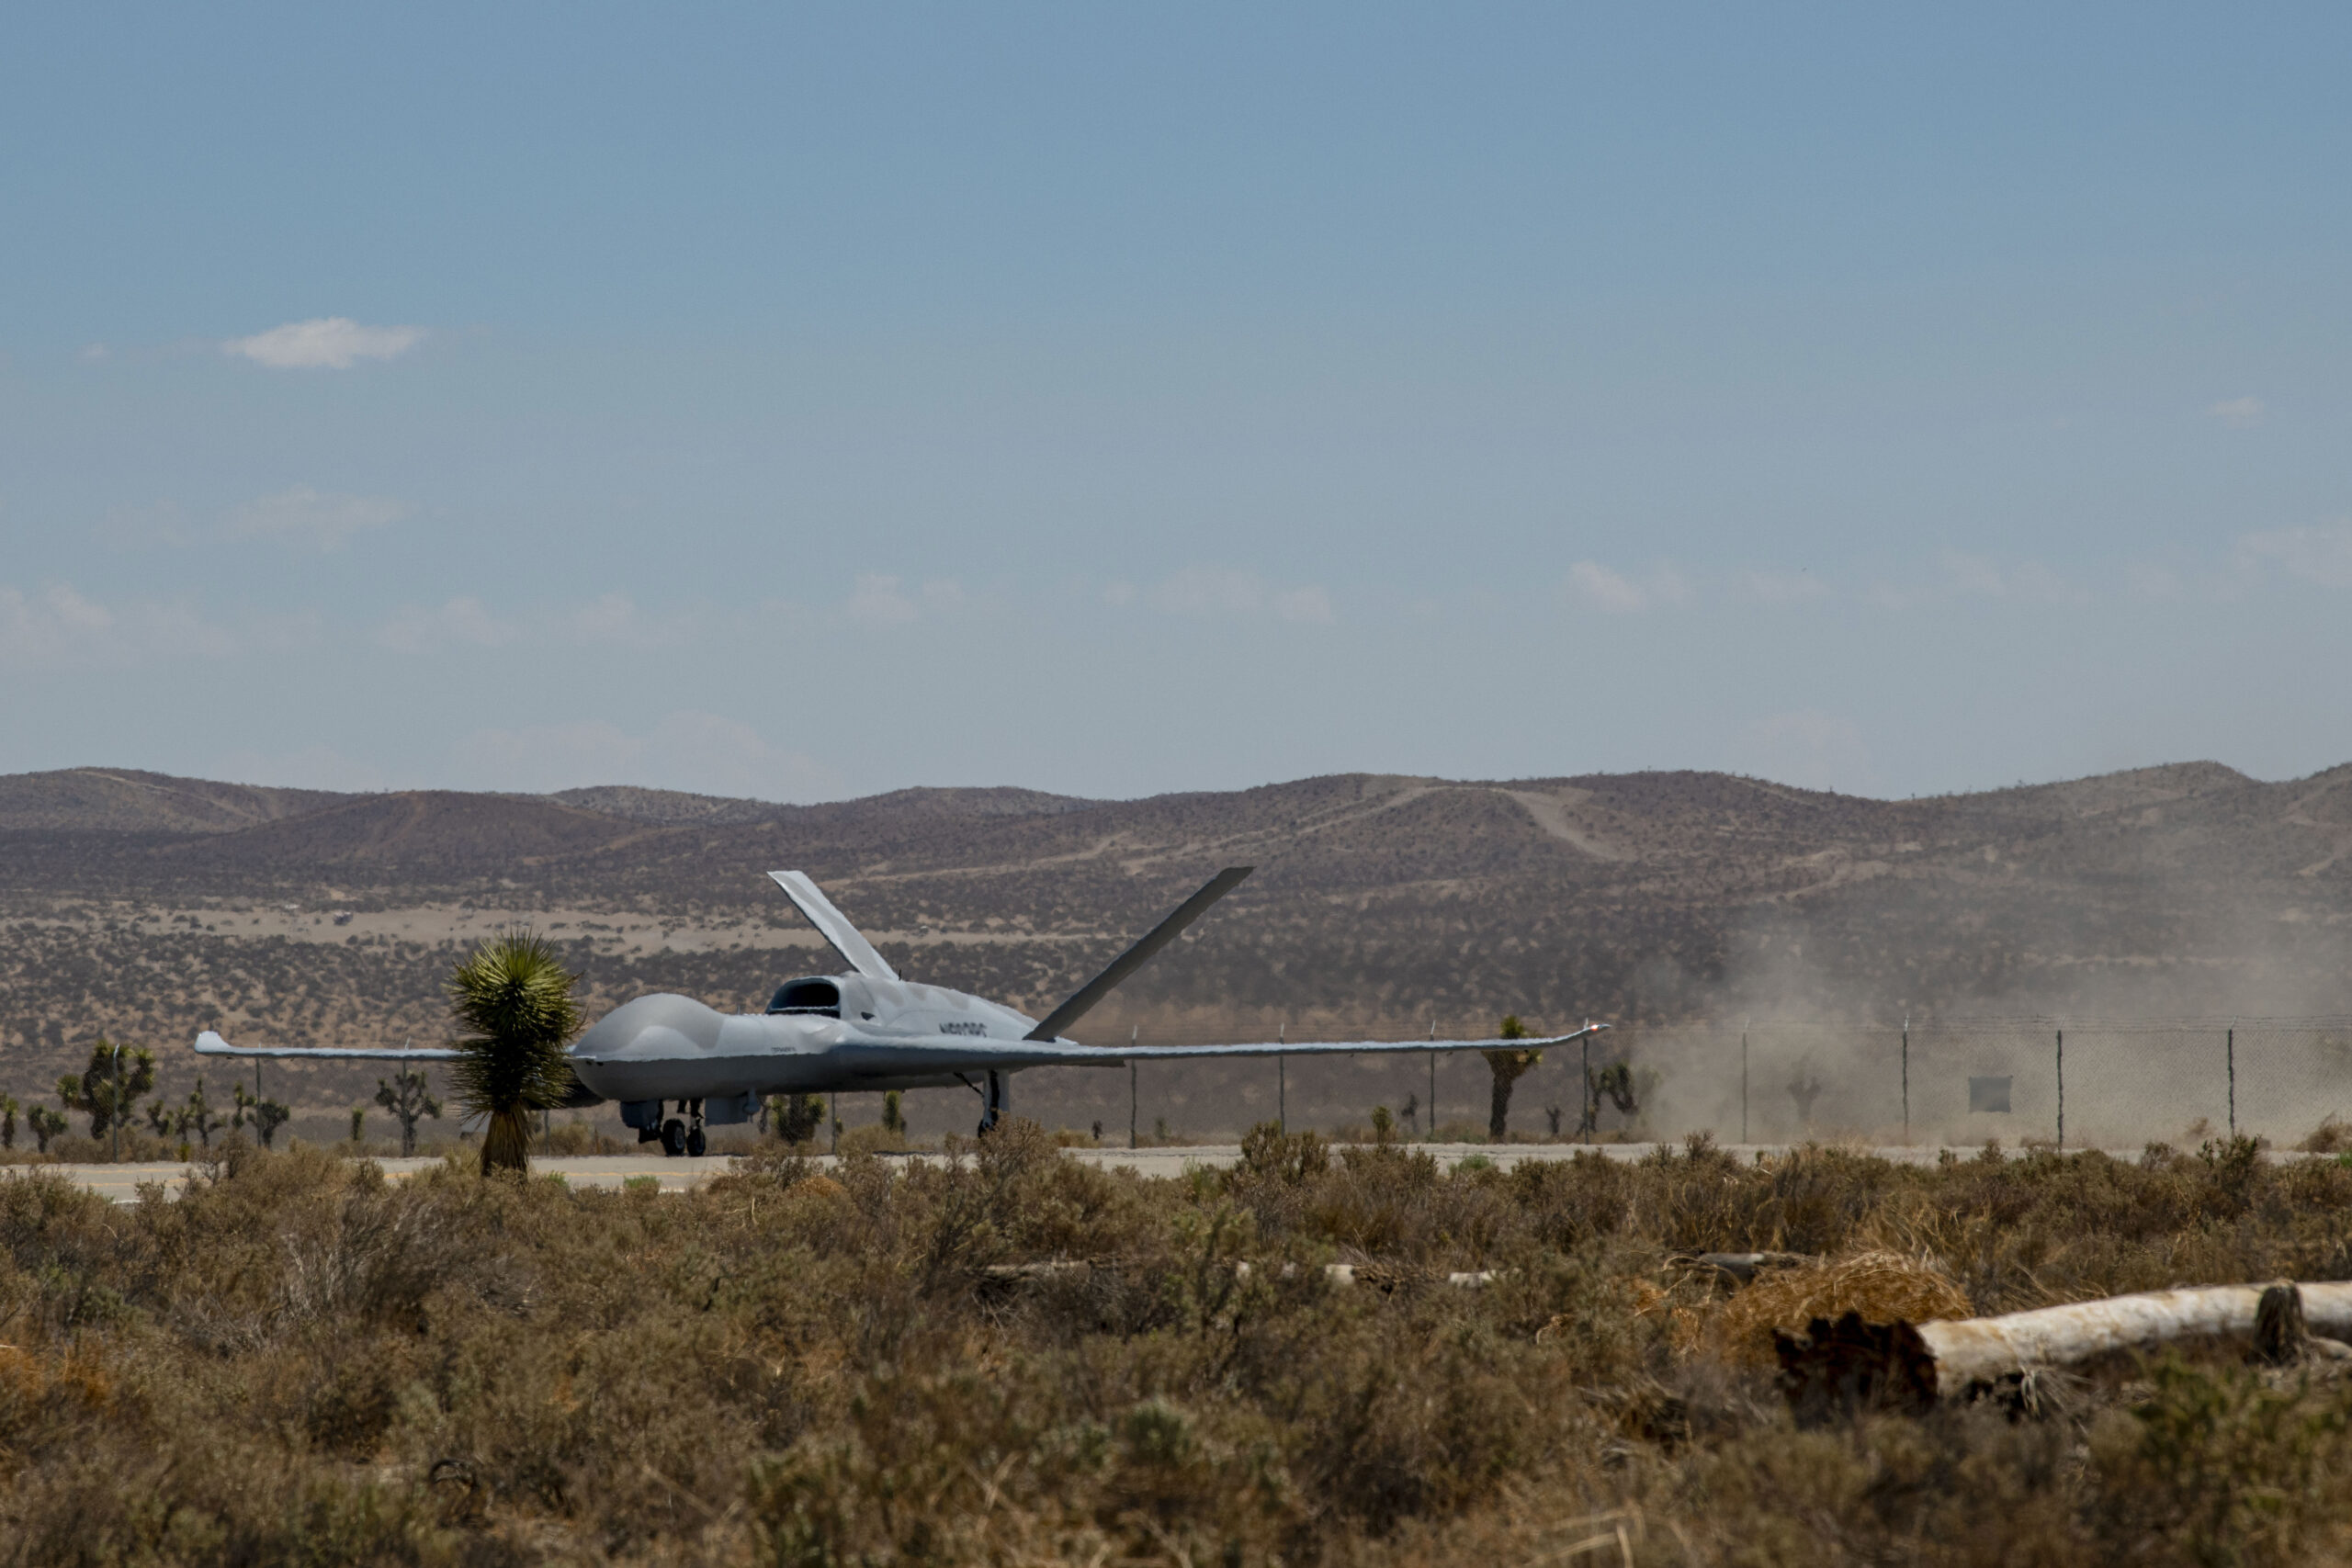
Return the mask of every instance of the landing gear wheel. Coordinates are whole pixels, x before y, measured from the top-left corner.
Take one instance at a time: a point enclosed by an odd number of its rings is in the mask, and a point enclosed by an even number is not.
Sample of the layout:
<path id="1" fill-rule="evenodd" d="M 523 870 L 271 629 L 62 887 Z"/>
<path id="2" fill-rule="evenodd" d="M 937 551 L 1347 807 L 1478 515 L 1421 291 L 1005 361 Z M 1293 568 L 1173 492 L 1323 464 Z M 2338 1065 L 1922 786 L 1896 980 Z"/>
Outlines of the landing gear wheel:
<path id="1" fill-rule="evenodd" d="M 661 1132 L 661 1141 L 665 1156 L 676 1157 L 686 1153 L 687 1142 L 684 1122 L 673 1118 L 663 1122 Z"/>
<path id="2" fill-rule="evenodd" d="M 701 1157 L 706 1154 L 707 1141 L 703 1127 L 696 1126 L 686 1134 L 684 1145 L 684 1152 L 690 1157 Z"/>

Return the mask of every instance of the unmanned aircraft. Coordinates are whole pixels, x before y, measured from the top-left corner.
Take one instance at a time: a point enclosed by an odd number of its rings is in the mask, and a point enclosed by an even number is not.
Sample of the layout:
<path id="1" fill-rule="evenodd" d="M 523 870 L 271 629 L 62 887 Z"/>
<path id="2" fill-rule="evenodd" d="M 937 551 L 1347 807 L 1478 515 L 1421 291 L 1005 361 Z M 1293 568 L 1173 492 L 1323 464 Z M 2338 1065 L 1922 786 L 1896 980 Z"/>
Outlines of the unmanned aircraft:
<path id="1" fill-rule="evenodd" d="M 1577 1032 L 1545 1038 L 1091 1047 L 1064 1037 L 1067 1029 L 1251 873 L 1253 866 L 1225 869 L 1041 1021 L 975 995 L 904 980 L 803 872 L 777 870 L 767 874 L 850 965 L 850 973 L 790 979 L 776 988 L 763 1013 L 727 1016 L 693 998 L 665 992 L 639 997 L 615 1009 L 583 1032 L 569 1050 L 576 1087 L 568 1107 L 619 1101 L 623 1122 L 672 1156 L 704 1154 L 707 1127 L 751 1121 L 767 1095 L 966 1087 L 980 1097 L 983 1135 L 1010 1111 L 1010 1076 L 1020 1069 L 1208 1058 L 1544 1048 L 1572 1042 L 1609 1027 L 1589 1022 Z M 208 1055 L 357 1060 L 447 1061 L 457 1050 L 234 1046 L 209 1030 L 198 1035 L 194 1049 Z"/>

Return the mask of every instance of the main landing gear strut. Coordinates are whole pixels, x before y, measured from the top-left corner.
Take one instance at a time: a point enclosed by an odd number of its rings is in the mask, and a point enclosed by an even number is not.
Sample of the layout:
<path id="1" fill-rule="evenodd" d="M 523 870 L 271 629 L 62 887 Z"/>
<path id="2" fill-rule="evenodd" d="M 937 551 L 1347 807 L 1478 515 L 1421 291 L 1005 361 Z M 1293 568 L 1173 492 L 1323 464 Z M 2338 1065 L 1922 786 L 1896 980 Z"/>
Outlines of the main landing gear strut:
<path id="1" fill-rule="evenodd" d="M 677 1108 L 688 1120 L 672 1117 L 662 1120 L 658 1129 L 641 1128 L 639 1134 L 639 1142 L 659 1141 L 666 1156 L 702 1157 L 707 1149 L 703 1100 L 697 1100 L 677 1101 Z"/>
<path id="2" fill-rule="evenodd" d="M 981 1098 L 983 1104 L 981 1118 L 977 1130 L 978 1135 L 984 1136 L 995 1129 L 1010 1111 L 1010 1072 L 991 1070 L 985 1073 L 985 1087 L 962 1074 L 956 1075 Z"/>

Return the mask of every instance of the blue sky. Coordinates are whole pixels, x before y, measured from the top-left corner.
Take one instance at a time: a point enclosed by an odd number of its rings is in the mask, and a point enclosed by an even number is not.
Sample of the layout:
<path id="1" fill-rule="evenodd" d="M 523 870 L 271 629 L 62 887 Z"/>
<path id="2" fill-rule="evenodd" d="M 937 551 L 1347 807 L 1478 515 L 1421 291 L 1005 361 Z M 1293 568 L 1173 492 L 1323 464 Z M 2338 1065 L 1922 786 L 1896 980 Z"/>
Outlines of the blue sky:
<path id="1" fill-rule="evenodd" d="M 96 762 L 329 787 L 552 787 L 619 781 L 809 800 L 921 784 L 1009 784 L 1117 796 L 1361 769 L 1494 777 L 1690 765 L 1897 796 L 2208 756 L 2274 778 L 2352 761 L 2352 206 L 2340 8 L 1304 6 L 571 6 L 62 8 L 10 20 L 0 84 L 0 772 Z"/>

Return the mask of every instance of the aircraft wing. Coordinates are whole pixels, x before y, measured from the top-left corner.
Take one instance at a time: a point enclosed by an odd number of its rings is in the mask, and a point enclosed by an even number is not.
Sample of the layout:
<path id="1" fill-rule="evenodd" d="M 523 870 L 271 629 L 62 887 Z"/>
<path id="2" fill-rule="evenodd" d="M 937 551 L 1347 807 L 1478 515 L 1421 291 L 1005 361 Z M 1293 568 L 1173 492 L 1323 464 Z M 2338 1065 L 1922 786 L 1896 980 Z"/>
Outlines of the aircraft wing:
<path id="1" fill-rule="evenodd" d="M 1227 867 L 1083 987 L 1057 1006 L 1024 1037 L 1032 1041 L 1051 1043 L 1121 982 L 1170 942 L 1202 914 L 1253 872 L 1254 866 Z"/>
<path id="2" fill-rule="evenodd" d="M 808 919 L 859 975 L 893 982 L 901 978 L 859 931 L 838 910 L 805 873 L 796 870 L 775 870 L 768 874 Z"/>
<path id="3" fill-rule="evenodd" d="M 343 1048 L 329 1047 L 233 1046 L 216 1032 L 207 1031 L 198 1034 L 193 1047 L 198 1054 L 220 1056 L 334 1060 L 447 1061 L 458 1059 L 459 1052 L 443 1048 L 413 1049 L 382 1047 Z"/>
<path id="4" fill-rule="evenodd" d="M 828 1052 L 829 1060 L 847 1076 L 885 1079 L 914 1073 L 967 1073 L 1050 1066 L 1117 1066 L 1137 1062 L 1219 1057 L 1260 1057 L 1372 1054 L 1410 1055 L 1500 1049 L 1539 1049 L 1570 1043 L 1608 1029 L 1607 1024 L 1590 1024 L 1572 1033 L 1543 1038 L 1327 1042 L 1305 1043 L 1266 1042 L 1204 1045 L 1090 1047 L 1069 1041 L 1041 1042 L 970 1038 L 846 1037 Z"/>
<path id="5" fill-rule="evenodd" d="M 1552 1037 L 1509 1039 L 1449 1039 L 1297 1043 L 1269 1043 L 1142 1047 L 1138 1046 L 1103 1048 L 1102 1054 L 1125 1062 L 1220 1057 L 1262 1057 L 1325 1055 L 1452 1053 L 1466 1051 L 1541 1049 L 1575 1042 L 1608 1030 L 1610 1024 L 1588 1024 L 1576 1032 Z"/>

